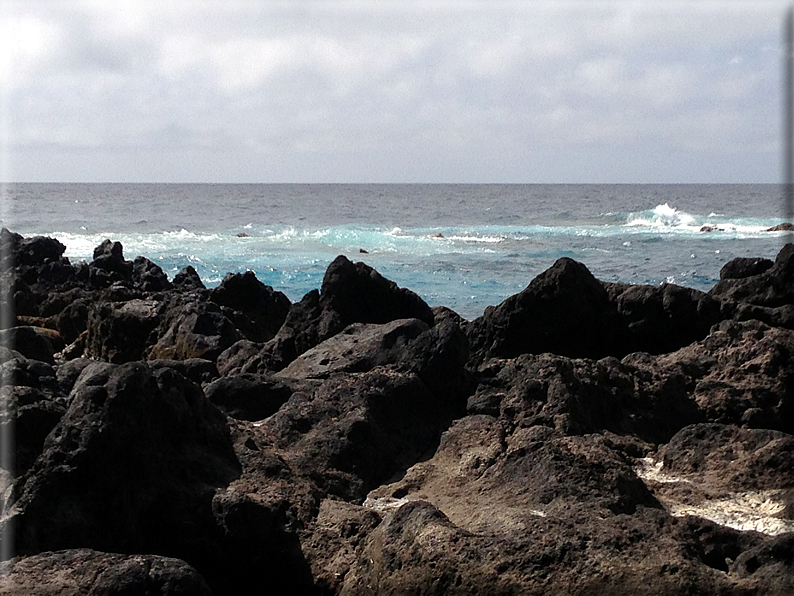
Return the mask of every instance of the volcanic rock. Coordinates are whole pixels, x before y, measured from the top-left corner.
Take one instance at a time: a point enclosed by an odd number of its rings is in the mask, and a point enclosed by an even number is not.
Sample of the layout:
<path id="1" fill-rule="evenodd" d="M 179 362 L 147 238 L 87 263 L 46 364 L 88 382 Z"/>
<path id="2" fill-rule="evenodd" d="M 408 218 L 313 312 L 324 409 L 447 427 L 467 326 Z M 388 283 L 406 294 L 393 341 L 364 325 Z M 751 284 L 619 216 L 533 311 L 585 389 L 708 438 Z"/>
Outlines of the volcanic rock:
<path id="1" fill-rule="evenodd" d="M 257 358 L 259 372 L 280 370 L 302 353 L 336 334 L 352 323 L 387 323 L 398 319 L 417 318 L 429 326 L 434 325 L 434 315 L 429 306 L 413 292 L 385 279 L 376 271 L 364 263 L 354 263 L 340 255 L 331 263 L 326 271 L 320 292 L 311 291 L 299 302 L 292 305 L 282 326 L 274 338 L 265 345 Z"/>
<path id="2" fill-rule="evenodd" d="M 545 352 L 571 357 L 601 358 L 607 356 L 623 356 L 636 350 L 657 354 L 673 351 L 705 336 L 712 325 L 723 319 L 720 303 L 702 292 L 669 284 L 650 286 L 606 283 L 597 281 L 583 264 L 563 257 L 532 281 L 525 290 L 508 298 L 497 307 L 488 307 L 483 315 L 469 324 L 466 329 L 475 364 L 489 357 L 509 358 L 524 354 L 539 354 Z"/>
<path id="3" fill-rule="evenodd" d="M 106 238 L 94 251 L 93 260 L 89 265 L 89 277 L 91 285 L 97 288 L 105 288 L 119 281 L 132 281 L 133 263 L 124 259 L 122 245 L 119 241 L 113 242 Z"/>
<path id="4" fill-rule="evenodd" d="M 173 287 L 182 291 L 201 290 L 205 289 L 204 285 L 195 269 L 189 265 L 176 274 L 172 282 Z"/>
<path id="5" fill-rule="evenodd" d="M 709 291 L 709 295 L 717 298 L 749 303 L 755 305 L 769 307 L 777 307 L 788 304 L 794 304 L 794 244 L 787 244 L 778 254 L 772 267 L 758 274 L 736 279 L 726 278 L 721 280 Z"/>
<path id="6" fill-rule="evenodd" d="M 163 359 L 182 360 L 198 358 L 214 361 L 222 352 L 241 338 L 241 334 L 215 303 L 190 300 L 186 301 L 174 300 L 167 308 L 163 316 L 158 340 L 146 351 L 147 359 Z"/>
<path id="7" fill-rule="evenodd" d="M 170 284 L 165 274 L 160 267 L 145 257 L 139 256 L 133 261 L 132 272 L 132 281 L 135 286 L 140 288 L 143 292 L 158 292 L 168 289 Z"/>
<path id="8" fill-rule="evenodd" d="M 757 258 L 735 258 L 724 265 L 720 270 L 720 279 L 741 279 L 763 273 L 771 268 L 775 263 L 769 259 Z"/>
<path id="9" fill-rule="evenodd" d="M 178 559 L 152 555 L 124 555 L 103 553 L 86 549 L 77 549 L 43 553 L 35 555 L 18 557 L 0 564 L 0 594 L 7 596 L 82 596 L 86 594 L 110 596 L 120 596 L 128 594 L 145 594 L 149 596 L 174 596 L 188 594 L 199 596 L 211 596 L 212 592 L 202 577 L 191 566 Z"/>
<path id="10" fill-rule="evenodd" d="M 283 324 L 291 304 L 288 298 L 282 293 L 274 290 L 257 279 L 252 270 L 241 274 L 228 273 L 219 286 L 210 292 L 209 299 L 217 304 L 230 308 L 233 312 L 230 318 L 237 328 L 250 340 L 256 342 L 264 342 L 272 338 Z"/>
<path id="11" fill-rule="evenodd" d="M 64 348 L 64 343 L 57 331 L 39 327 L 25 326 L 19 326 L 0 331 L 0 345 L 12 347 L 30 359 L 42 361 L 54 364 L 53 355 Z"/>
<path id="12" fill-rule="evenodd" d="M 275 413 L 288 400 L 292 393 L 290 388 L 276 380 L 264 376 L 250 373 L 218 378 L 204 388 L 205 396 L 217 407 L 228 415 L 237 419 L 254 421 L 263 419 Z"/>
<path id="13" fill-rule="evenodd" d="M 93 304 L 90 308 L 87 323 L 87 333 L 85 351 L 86 356 L 114 363 L 124 363 L 142 359 L 147 348 L 153 343 L 151 335 L 160 323 L 160 303 L 154 300 L 145 300 L 136 299 L 125 302 L 102 302 Z"/>

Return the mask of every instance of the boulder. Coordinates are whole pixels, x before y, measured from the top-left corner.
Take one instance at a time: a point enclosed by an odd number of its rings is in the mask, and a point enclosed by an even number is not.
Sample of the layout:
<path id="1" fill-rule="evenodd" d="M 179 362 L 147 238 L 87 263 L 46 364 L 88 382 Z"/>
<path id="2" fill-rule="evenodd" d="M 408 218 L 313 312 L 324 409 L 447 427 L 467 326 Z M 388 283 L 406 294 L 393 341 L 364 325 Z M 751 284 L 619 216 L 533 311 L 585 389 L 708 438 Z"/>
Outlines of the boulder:
<path id="1" fill-rule="evenodd" d="M 783 596 L 794 592 L 794 534 L 789 533 L 764 543 L 741 553 L 731 567 L 731 571 L 737 574 L 743 580 L 741 583 L 758 592 L 775 596 Z"/>
<path id="2" fill-rule="evenodd" d="M 398 287 L 395 283 L 382 277 L 376 270 L 361 262 L 353 263 L 341 254 L 331 263 L 326 271 L 321 288 L 321 303 L 325 310 L 335 314 L 337 321 L 326 323 L 331 327 L 338 326 L 337 332 L 352 322 L 371 323 L 385 323 L 396 319 L 417 318 L 432 326 L 434 321 L 433 312 L 421 298 L 410 290 Z M 331 332 L 330 329 L 320 334 L 325 337 L 330 336 Z"/>
<path id="3" fill-rule="evenodd" d="M 174 300 L 165 309 L 156 342 L 147 349 L 146 358 L 153 359 L 186 360 L 196 358 L 215 361 L 222 352 L 241 339 L 241 335 L 230 320 L 224 315 L 219 306 L 211 302 L 189 300 L 187 301 Z"/>
<path id="4" fill-rule="evenodd" d="M 610 283 L 597 281 L 583 264 L 563 257 L 534 279 L 525 290 L 508 298 L 496 307 L 488 307 L 483 315 L 466 326 L 474 363 L 478 363 L 489 357 L 509 358 L 524 354 L 538 354 L 546 352 L 569 357 L 601 358 L 607 356 L 621 357 L 638 350 L 658 354 L 672 351 L 705 337 L 711 326 L 723 319 L 720 302 L 699 291 L 670 284 L 650 286 Z"/>
<path id="5" fill-rule="evenodd" d="M 153 368 L 171 368 L 195 383 L 203 386 L 219 376 L 217 368 L 214 362 L 200 358 L 192 358 L 183 360 L 155 359 L 148 361 L 149 366 Z"/>
<path id="6" fill-rule="evenodd" d="M 634 594 L 647 596 L 674 595 L 685 593 L 712 594 L 730 593 L 733 585 L 727 574 L 716 571 L 694 557 L 689 557 L 676 539 L 676 523 L 659 510 L 645 509 L 634 515 L 622 515 L 576 522 L 537 515 L 528 518 L 524 527 L 507 534 L 472 533 L 458 526 L 436 507 L 425 501 L 409 501 L 386 515 L 381 523 L 366 535 L 362 552 L 344 576 L 340 594 L 521 594 L 590 594 L 599 595 Z M 774 585 L 767 582 L 759 585 L 768 588 Z"/>
<path id="7" fill-rule="evenodd" d="M 722 267 L 719 274 L 720 280 L 729 279 L 741 279 L 761 274 L 770 269 L 775 264 L 771 260 L 763 258 L 734 258 Z"/>
<path id="8" fill-rule="evenodd" d="M 449 405 L 443 396 L 435 396 L 414 372 L 399 372 L 390 367 L 377 367 L 369 372 L 332 375 L 327 380 L 310 382 L 295 390 L 277 412 L 265 419 L 257 429 L 270 444 L 279 451 L 290 465 L 303 474 L 311 474 L 320 492 L 349 501 L 361 501 L 371 489 L 413 464 L 434 445 L 451 414 Z"/>
<path id="9" fill-rule="evenodd" d="M 429 329 L 428 325 L 418 319 L 401 319 L 384 324 L 353 323 L 337 334 L 305 352 L 284 369 L 274 376 L 284 378 L 315 379 L 326 378 L 332 373 L 349 372 L 366 372 L 380 365 L 398 363 L 406 355 L 408 345 L 420 335 Z"/>
<path id="10" fill-rule="evenodd" d="M 107 238 L 100 245 L 96 247 L 93 253 L 93 260 L 89 265 L 89 279 L 92 286 L 96 288 L 106 288 L 119 281 L 131 281 L 133 269 L 133 263 L 124 259 L 122 245 L 119 241 L 112 242 Z"/>
<path id="11" fill-rule="evenodd" d="M 75 299 L 59 313 L 57 320 L 57 329 L 64 341 L 67 345 L 73 342 L 87 329 L 89 313 L 91 301 L 88 297 Z"/>
<path id="12" fill-rule="evenodd" d="M 47 328 L 28 326 L 18 326 L 0 331 L 0 345 L 12 348 L 31 359 L 54 364 L 54 354 L 62 350 L 65 345 L 58 332 Z"/>
<path id="13" fill-rule="evenodd" d="M 231 319 L 246 338 L 255 342 L 264 342 L 273 338 L 284 322 L 291 304 L 288 298 L 282 293 L 277 291 L 258 280 L 252 270 L 244 273 L 228 273 L 219 286 L 210 291 L 209 299 L 217 304 L 229 308 L 232 312 Z"/>
<path id="14" fill-rule="evenodd" d="M 132 283 L 145 292 L 160 292 L 168 289 L 170 284 L 166 275 L 159 266 L 143 256 L 139 256 L 133 261 L 132 268 Z"/>
<path id="15" fill-rule="evenodd" d="M 239 374 L 247 371 L 250 362 L 250 370 L 257 370 L 258 361 L 257 357 L 261 352 L 263 345 L 252 342 L 246 339 L 242 339 L 233 344 L 219 355 L 216 362 L 219 374 L 225 376 Z"/>
<path id="16" fill-rule="evenodd" d="M 86 356 L 118 364 L 143 359 L 146 349 L 153 344 L 156 336 L 155 332 L 161 320 L 160 313 L 162 304 L 155 300 L 134 299 L 126 302 L 98 302 L 91 305 L 88 313 L 85 352 Z"/>
<path id="17" fill-rule="evenodd" d="M 731 300 L 737 302 L 743 302 L 766 307 L 777 307 L 794 304 L 794 244 L 787 244 L 779 252 L 772 266 L 757 274 L 738 278 L 723 278 L 708 292 L 711 296 L 724 300 Z"/>
<path id="18" fill-rule="evenodd" d="M 94 363 L 83 370 L 72 391 L 70 406 L 45 441 L 43 451 L 27 474 L 16 482 L 0 523 L 5 548 L 14 539 L 13 549 L 20 555 L 31 555 L 50 550 L 86 548 L 109 552 L 132 553 L 156 552 L 186 560 L 198 569 L 216 591 L 224 566 L 228 564 L 223 551 L 224 530 L 217 526 L 212 501 L 217 488 L 224 487 L 240 475 L 240 465 L 234 453 L 226 417 L 207 401 L 200 388 L 169 368 L 153 369 L 140 362 L 121 365 Z M 239 586 L 233 578 L 228 585 Z"/>
<path id="19" fill-rule="evenodd" d="M 197 272 L 192 266 L 188 265 L 176 274 L 172 282 L 173 287 L 181 291 L 203 290 L 206 289 Z"/>
<path id="20" fill-rule="evenodd" d="M 56 396 L 46 389 L 20 385 L 6 385 L 0 388 L 0 432 L 6 437 L 14 438 L 15 449 L 11 461 L 6 455 L 6 461 L 11 465 L 5 466 L 14 476 L 21 476 L 31 467 L 34 461 L 41 453 L 45 439 L 65 413 L 68 402 L 65 398 Z"/>
<path id="21" fill-rule="evenodd" d="M 655 355 L 672 352 L 706 337 L 713 326 L 725 318 L 722 304 L 707 294 L 693 289 L 665 283 L 658 286 L 642 285 L 612 284 L 604 282 L 617 315 L 615 323 L 617 339 L 611 354 L 620 357 L 633 352 L 644 351 Z"/>
<path id="22" fill-rule="evenodd" d="M 338 500 L 324 499 L 321 503 L 317 517 L 313 523 L 311 536 L 301 545 L 310 561 L 315 584 L 323 593 L 334 594 L 339 592 L 345 577 L 362 553 L 368 534 L 382 522 L 380 515 L 373 509 Z"/>
<path id="23" fill-rule="evenodd" d="M 794 231 L 794 224 L 786 222 L 779 224 L 764 230 L 769 232 L 786 231 Z"/>
<path id="24" fill-rule="evenodd" d="M 131 594 L 145 594 L 149 596 L 175 596 L 189 594 L 197 596 L 211 596 L 212 592 L 202 577 L 188 564 L 178 559 L 152 555 L 127 555 L 103 553 L 87 549 L 76 549 L 42 553 L 29 556 L 22 556 L 0 563 L 0 594 L 7 596 L 82 596 L 87 594 L 109 596 L 121 596 Z"/>
<path id="25" fill-rule="evenodd" d="M 12 234 L 6 237 L 12 252 L 14 263 L 18 266 L 42 266 L 50 262 L 58 261 L 66 250 L 65 245 L 53 238 L 38 236 L 30 238 L 24 238 L 16 234 Z"/>
<path id="26" fill-rule="evenodd" d="M 266 343 L 257 359 L 259 372 L 279 371 L 302 353 L 336 334 L 352 323 L 387 323 L 398 319 L 417 318 L 429 326 L 434 325 L 434 313 L 420 297 L 410 290 L 398 287 L 395 283 L 382 277 L 377 271 L 362 262 L 354 263 L 340 255 L 331 263 L 326 271 L 320 292 L 311 291 L 299 302 L 292 305 L 282 326 L 274 338 Z"/>
<path id="27" fill-rule="evenodd" d="M 572 357 L 600 357 L 613 352 L 615 320 L 614 313 L 610 313 L 609 297 L 603 285 L 580 263 L 568 258 L 561 258 L 553 266 L 535 278 L 525 290 L 508 298 L 497 307 L 488 307 L 483 315 L 469 324 L 467 331 L 471 348 L 477 358 L 494 357 L 510 358 L 521 354 L 549 352 Z"/>
<path id="28" fill-rule="evenodd" d="M 237 419 L 254 421 L 263 419 L 273 414 L 288 400 L 292 393 L 290 388 L 277 380 L 262 375 L 250 374 L 242 374 L 218 378 L 204 388 L 205 395 L 213 404 L 228 415 Z"/>

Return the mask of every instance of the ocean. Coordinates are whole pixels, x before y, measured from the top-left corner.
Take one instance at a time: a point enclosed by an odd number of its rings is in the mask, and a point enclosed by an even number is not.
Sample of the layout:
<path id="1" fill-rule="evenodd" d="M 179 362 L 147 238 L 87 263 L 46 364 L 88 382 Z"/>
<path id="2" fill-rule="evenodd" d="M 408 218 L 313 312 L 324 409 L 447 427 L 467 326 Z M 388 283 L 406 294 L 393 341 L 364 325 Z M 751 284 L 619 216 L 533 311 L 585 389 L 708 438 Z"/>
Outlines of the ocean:
<path id="1" fill-rule="evenodd" d="M 259 279 L 297 301 L 308 291 L 320 287 L 326 267 L 339 254 L 365 262 L 401 286 L 411 288 L 432 306 L 445 305 L 469 320 L 527 286 L 533 278 L 564 256 L 580 261 L 600 280 L 641 284 L 673 283 L 707 291 L 718 281 L 721 265 L 735 257 L 775 257 L 789 235 L 764 231 L 783 221 L 782 192 L 780 185 L 714 185 L 366 184 L 41 184 L 9 184 L 4 197 L 2 225 L 25 236 L 42 235 L 56 237 L 67 247 L 65 255 L 73 262 L 92 259 L 93 249 L 106 238 L 122 242 L 127 260 L 142 254 L 161 266 L 170 278 L 186 265 L 193 265 L 208 288 L 219 284 L 227 272 L 254 271 Z"/>

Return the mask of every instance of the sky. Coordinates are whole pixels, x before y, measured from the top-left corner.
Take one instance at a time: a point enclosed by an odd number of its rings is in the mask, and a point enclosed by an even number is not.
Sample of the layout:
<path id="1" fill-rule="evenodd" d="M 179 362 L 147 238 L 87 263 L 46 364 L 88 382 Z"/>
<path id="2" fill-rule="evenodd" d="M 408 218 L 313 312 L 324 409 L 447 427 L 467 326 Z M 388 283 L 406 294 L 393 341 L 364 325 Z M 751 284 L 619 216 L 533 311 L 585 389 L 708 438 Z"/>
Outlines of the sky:
<path id="1" fill-rule="evenodd" d="M 111 2 L 52 0 L 0 0 L 0 180 L 32 182 L 264 182 L 659 183 L 773 183 L 781 180 L 781 91 L 784 1 L 531 1 L 287 1 L 118 0 Z"/>

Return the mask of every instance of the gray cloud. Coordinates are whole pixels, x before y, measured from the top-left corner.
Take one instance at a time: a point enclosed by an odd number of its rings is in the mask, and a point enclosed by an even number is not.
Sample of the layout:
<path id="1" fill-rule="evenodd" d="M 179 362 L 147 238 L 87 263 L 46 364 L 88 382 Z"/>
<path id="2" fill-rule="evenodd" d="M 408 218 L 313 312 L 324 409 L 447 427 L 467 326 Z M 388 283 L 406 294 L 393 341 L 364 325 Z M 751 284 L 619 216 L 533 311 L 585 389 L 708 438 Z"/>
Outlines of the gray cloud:
<path id="1" fill-rule="evenodd" d="M 9 51 L 0 64 L 10 115 L 10 148 L 13 177 L 22 180 L 304 181 L 514 181 L 519 182 L 774 181 L 778 179 L 780 34 L 784 2 L 630 2 L 504 3 L 496 1 L 460 3 L 248 2 L 29 2 L 13 1 L 3 27 Z"/>

